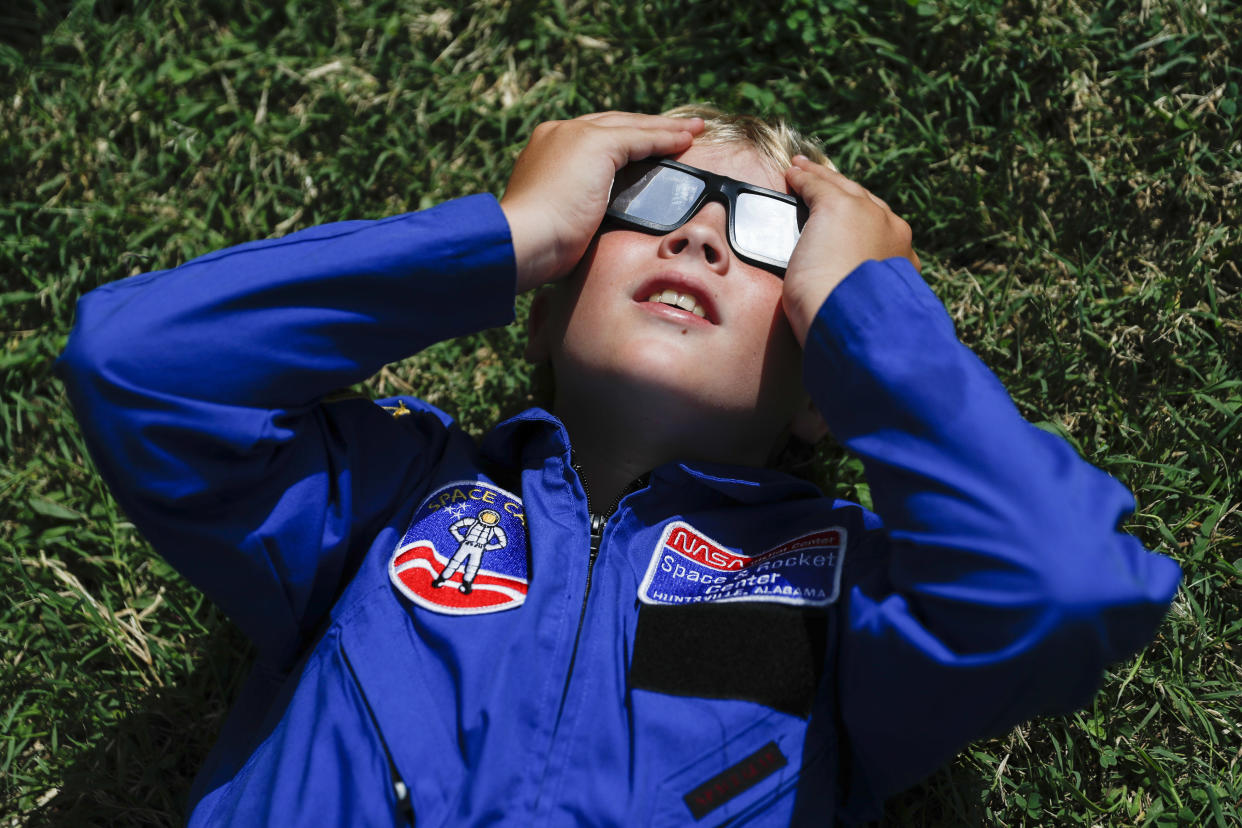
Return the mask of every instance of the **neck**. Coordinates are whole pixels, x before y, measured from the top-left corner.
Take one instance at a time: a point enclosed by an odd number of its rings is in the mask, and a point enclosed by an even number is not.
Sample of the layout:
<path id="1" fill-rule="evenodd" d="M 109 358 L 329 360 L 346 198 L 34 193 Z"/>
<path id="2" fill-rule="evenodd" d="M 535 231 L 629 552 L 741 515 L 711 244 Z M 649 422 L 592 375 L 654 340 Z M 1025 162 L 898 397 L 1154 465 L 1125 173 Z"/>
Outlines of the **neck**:
<path id="1" fill-rule="evenodd" d="M 696 460 L 759 466 L 767 460 L 773 440 L 755 439 L 719 428 L 719 416 L 713 417 L 697 410 L 687 410 L 666 398 L 663 405 L 627 405 L 619 402 L 618 395 L 604 395 L 573 399 L 558 394 L 554 410 L 568 430 L 574 450 L 574 458 L 590 494 L 592 510 L 600 514 L 608 509 L 634 480 L 664 463 Z"/>

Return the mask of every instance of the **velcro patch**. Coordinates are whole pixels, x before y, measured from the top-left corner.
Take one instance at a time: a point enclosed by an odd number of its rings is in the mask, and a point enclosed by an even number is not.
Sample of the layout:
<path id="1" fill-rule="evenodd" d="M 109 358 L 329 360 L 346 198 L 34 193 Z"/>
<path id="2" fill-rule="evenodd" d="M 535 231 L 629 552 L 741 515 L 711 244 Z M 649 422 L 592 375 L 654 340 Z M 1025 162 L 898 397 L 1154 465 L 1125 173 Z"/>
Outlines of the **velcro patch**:
<path id="1" fill-rule="evenodd" d="M 456 481 L 433 491 L 415 512 L 406 531 L 389 561 L 389 576 L 394 587 L 409 600 L 426 609 L 445 614 L 468 615 L 503 611 L 523 604 L 528 590 L 527 541 L 523 503 L 518 496 L 485 481 Z"/>
<path id="2" fill-rule="evenodd" d="M 712 602 L 759 601 L 818 607 L 827 606 L 837 600 L 846 545 L 846 530 L 838 526 L 813 531 L 781 543 L 757 555 L 745 555 L 717 543 L 681 520 L 665 527 L 638 591 L 641 602 L 656 605 L 671 605 Z"/>

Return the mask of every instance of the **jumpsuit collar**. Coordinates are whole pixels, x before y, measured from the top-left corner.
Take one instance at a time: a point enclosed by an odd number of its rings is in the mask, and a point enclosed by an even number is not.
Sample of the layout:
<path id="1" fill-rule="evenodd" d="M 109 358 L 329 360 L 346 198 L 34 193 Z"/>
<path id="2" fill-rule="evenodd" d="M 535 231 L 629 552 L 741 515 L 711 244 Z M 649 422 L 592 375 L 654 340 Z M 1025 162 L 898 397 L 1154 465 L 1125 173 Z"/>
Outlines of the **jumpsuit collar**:
<path id="1" fill-rule="evenodd" d="M 739 504 L 752 504 L 822 496 L 820 490 L 812 483 L 784 472 L 767 468 L 695 461 L 665 463 L 639 479 L 655 488 L 674 488 L 689 484 L 697 488 L 704 488 Z M 488 461 L 512 468 L 529 468 L 543 465 L 550 456 L 560 456 L 567 466 L 572 466 L 572 448 L 566 428 L 555 415 L 539 407 L 533 407 L 496 425 L 483 439 L 480 451 Z"/>

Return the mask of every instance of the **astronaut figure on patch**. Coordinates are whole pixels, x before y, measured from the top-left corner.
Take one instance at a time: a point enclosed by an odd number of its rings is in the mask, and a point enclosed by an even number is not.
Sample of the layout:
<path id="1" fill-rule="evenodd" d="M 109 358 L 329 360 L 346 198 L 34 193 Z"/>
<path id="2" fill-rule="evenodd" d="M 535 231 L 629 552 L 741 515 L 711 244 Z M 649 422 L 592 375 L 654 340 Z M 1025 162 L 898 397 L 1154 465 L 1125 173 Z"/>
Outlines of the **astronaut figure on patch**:
<path id="1" fill-rule="evenodd" d="M 509 541 L 500 525 L 500 514 L 493 510 L 484 508 L 476 517 L 464 517 L 450 526 L 449 530 L 460 543 L 456 552 L 441 572 L 432 582 L 432 586 L 440 588 L 459 570 L 464 569 L 462 582 L 457 588 L 464 594 L 470 594 L 484 552 L 502 549 Z"/>

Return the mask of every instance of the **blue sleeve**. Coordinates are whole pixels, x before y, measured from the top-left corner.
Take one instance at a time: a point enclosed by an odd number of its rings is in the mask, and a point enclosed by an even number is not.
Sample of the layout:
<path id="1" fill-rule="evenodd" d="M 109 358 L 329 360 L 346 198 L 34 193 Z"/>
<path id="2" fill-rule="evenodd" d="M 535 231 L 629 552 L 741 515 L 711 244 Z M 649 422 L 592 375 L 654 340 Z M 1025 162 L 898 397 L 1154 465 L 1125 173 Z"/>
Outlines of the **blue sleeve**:
<path id="1" fill-rule="evenodd" d="M 1181 571 L 1171 559 L 1150 553 L 1117 526 L 1134 508 L 1132 496 L 1116 480 L 1082 460 L 1066 442 L 1025 422 L 994 375 L 957 339 L 949 315 L 915 270 L 903 258 L 863 264 L 832 292 L 813 323 L 806 346 L 805 383 L 836 438 L 862 460 L 883 528 L 872 532 L 847 562 L 849 586 L 838 676 L 839 699 L 853 764 L 850 800 L 872 803 L 919 780 L 972 739 L 998 732 L 1037 714 L 1070 710 L 1089 702 L 1107 665 L 1131 655 L 1151 640 L 1177 588 Z"/>
<path id="2" fill-rule="evenodd" d="M 369 538 L 365 531 L 411 489 L 446 440 L 443 424 L 429 413 L 396 422 L 375 405 L 361 400 L 325 404 L 321 398 L 439 340 L 509 323 L 513 317 L 515 270 L 508 226 L 494 198 L 482 195 L 452 201 L 426 211 L 378 220 L 330 224 L 209 254 L 170 270 L 139 275 L 103 286 L 80 299 L 75 327 L 58 365 L 97 467 L 132 520 L 164 556 L 227 612 L 257 644 L 262 655 L 278 662 L 293 655 L 327 610 Z"/>

